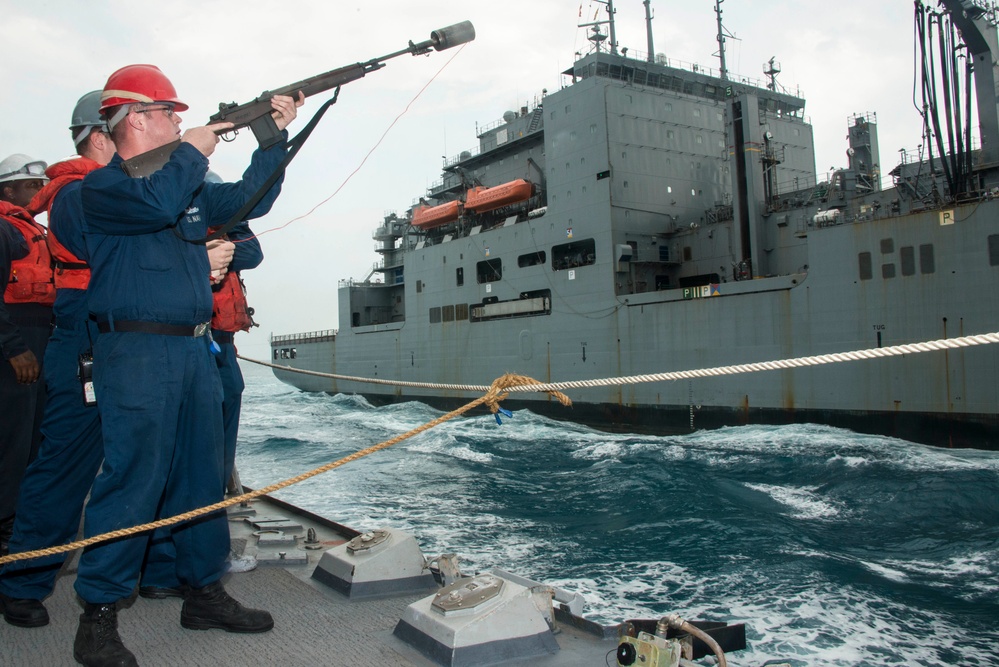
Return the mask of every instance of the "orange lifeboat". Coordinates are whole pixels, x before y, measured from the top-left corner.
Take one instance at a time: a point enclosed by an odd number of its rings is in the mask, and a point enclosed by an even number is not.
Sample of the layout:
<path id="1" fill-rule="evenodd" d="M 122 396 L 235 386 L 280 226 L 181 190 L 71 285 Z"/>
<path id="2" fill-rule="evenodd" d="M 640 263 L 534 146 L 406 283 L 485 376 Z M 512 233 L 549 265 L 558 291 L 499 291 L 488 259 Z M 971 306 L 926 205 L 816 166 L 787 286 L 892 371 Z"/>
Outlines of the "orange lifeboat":
<path id="1" fill-rule="evenodd" d="M 452 201 L 437 206 L 431 207 L 421 206 L 413 210 L 413 220 L 412 224 L 423 229 L 431 229 L 455 220 L 461 215 L 461 202 L 457 201 Z"/>
<path id="2" fill-rule="evenodd" d="M 465 209 L 479 213 L 493 210 L 506 205 L 529 199 L 533 193 L 533 186 L 530 182 L 523 179 L 518 179 L 491 188 L 479 187 L 474 187 L 468 190 L 465 205 Z"/>

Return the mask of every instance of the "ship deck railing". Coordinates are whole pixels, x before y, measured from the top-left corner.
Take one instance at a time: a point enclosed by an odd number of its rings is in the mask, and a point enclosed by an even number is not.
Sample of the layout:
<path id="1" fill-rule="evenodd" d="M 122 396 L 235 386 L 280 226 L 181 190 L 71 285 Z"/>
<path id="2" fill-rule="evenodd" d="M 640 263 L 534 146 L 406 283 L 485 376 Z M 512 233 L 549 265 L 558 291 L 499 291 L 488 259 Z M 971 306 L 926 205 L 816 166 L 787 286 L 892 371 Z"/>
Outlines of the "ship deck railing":
<path id="1" fill-rule="evenodd" d="M 319 342 L 335 340 L 338 330 L 333 329 L 331 330 L 325 330 L 292 334 L 278 335 L 271 334 L 270 339 L 271 346 L 282 344 Z"/>

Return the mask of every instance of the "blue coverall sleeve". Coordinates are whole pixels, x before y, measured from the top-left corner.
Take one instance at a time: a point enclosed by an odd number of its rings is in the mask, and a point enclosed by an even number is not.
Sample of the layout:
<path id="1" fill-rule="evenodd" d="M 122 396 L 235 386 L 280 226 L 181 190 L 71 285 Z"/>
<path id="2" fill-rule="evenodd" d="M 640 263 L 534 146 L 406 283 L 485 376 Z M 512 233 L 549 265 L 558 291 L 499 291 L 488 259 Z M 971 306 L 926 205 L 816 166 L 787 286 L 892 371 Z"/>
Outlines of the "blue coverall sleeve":
<path id="1" fill-rule="evenodd" d="M 11 271 L 11 265 L 14 260 L 24 258 L 28 253 L 28 246 L 22 234 L 9 223 L 0 218 L 0 351 L 6 360 L 23 353 L 29 349 L 20 334 L 18 327 L 13 324 L 3 299 L 3 293 L 6 289 Z"/>
<path id="2" fill-rule="evenodd" d="M 202 195 L 209 203 L 210 217 L 208 223 L 210 227 L 220 226 L 226 223 L 264 183 L 284 159 L 287 152 L 287 131 L 283 131 L 284 140 L 265 150 L 257 148 L 252 155 L 251 162 L 244 173 L 241 181 L 234 183 L 206 183 Z M 267 214 L 280 193 L 284 177 L 283 172 L 275 183 L 244 219 L 255 219 Z"/>
<path id="3" fill-rule="evenodd" d="M 156 232 L 176 224 L 191 203 L 193 194 L 202 184 L 208 168 L 208 159 L 189 143 L 182 143 L 173 153 L 165 166 L 148 177 L 132 178 L 121 169 L 122 159 L 117 154 L 106 168 L 94 171 L 84 179 L 82 195 L 84 211 L 89 232 L 111 235 L 136 235 Z"/>
<path id="4" fill-rule="evenodd" d="M 259 242 L 246 221 L 242 221 L 229 231 L 228 238 L 236 244 L 232 262 L 229 267 L 229 271 L 242 271 L 256 268 L 263 261 L 263 253 Z"/>
<path id="5" fill-rule="evenodd" d="M 48 218 L 49 233 L 54 236 L 62 245 L 78 258 L 84 261 L 88 260 L 87 252 L 83 237 L 82 211 L 80 185 L 79 182 L 66 185 L 57 193 L 53 200 Z"/>

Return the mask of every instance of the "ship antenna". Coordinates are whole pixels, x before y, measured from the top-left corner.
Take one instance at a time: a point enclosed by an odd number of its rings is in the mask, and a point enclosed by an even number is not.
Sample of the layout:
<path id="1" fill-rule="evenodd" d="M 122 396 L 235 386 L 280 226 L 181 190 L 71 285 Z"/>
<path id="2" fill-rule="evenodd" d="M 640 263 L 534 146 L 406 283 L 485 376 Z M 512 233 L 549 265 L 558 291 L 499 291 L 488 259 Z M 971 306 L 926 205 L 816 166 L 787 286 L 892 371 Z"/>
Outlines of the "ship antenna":
<path id="1" fill-rule="evenodd" d="M 645 6 L 647 33 L 647 60 L 650 64 L 654 62 L 654 51 L 652 25 L 652 15 L 650 5 L 652 0 L 644 0 L 643 3 Z"/>
<path id="2" fill-rule="evenodd" d="M 767 88 L 772 91 L 777 92 L 778 86 L 776 79 L 777 75 L 781 72 L 781 63 L 775 62 L 775 56 L 770 58 L 768 62 L 764 64 L 764 74 L 768 77 L 769 81 Z"/>
<path id="3" fill-rule="evenodd" d="M 601 50 L 601 43 L 607 39 L 607 35 L 601 33 L 597 25 L 592 25 L 592 34 L 588 36 L 588 40 L 594 44 L 594 50 L 599 54 Z"/>
<path id="4" fill-rule="evenodd" d="M 719 46 L 718 54 L 720 62 L 720 78 L 726 81 L 728 72 L 726 64 L 725 44 L 727 36 L 735 37 L 729 33 L 722 24 L 722 13 L 721 5 L 725 0 L 715 0 L 715 10 L 717 17 L 717 39 Z"/>
<path id="5" fill-rule="evenodd" d="M 600 33 L 598 27 L 605 24 L 609 24 L 609 31 L 610 41 L 609 45 L 611 54 L 618 56 L 614 16 L 616 12 L 613 7 L 613 0 L 595 0 L 596 2 L 606 5 L 606 10 L 610 19 L 603 21 L 595 21 L 588 23 L 581 23 L 576 27 L 593 27 L 593 34 L 588 37 L 589 41 L 594 43 L 596 52 L 600 52 L 600 43 L 608 37 Z"/>

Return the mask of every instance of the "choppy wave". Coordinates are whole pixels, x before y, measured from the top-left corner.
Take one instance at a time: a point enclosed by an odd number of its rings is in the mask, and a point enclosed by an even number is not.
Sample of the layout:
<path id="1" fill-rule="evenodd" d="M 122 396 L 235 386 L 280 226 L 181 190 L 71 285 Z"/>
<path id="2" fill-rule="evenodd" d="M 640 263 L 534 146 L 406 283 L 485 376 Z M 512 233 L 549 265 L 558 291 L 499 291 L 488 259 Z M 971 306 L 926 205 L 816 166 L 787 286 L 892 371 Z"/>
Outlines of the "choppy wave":
<path id="1" fill-rule="evenodd" d="M 457 551 L 467 572 L 499 567 L 582 594 L 589 618 L 609 623 L 628 618 L 653 618 L 675 611 L 692 618 L 745 623 L 751 648 L 733 657 L 733 664 L 758 664 L 771 659 L 789 660 L 795 665 L 999 665 L 999 455 L 989 452 L 944 450 L 812 424 L 729 428 L 671 437 L 604 433 L 522 412 L 498 426 L 490 416 L 460 419 L 287 490 L 281 497 L 358 528 L 395 527 L 415 533 L 427 556 Z M 248 369 L 238 464 L 243 481 L 253 487 L 272 483 L 386 439 L 440 415 L 418 402 L 374 409 L 361 398 L 291 392 L 263 370 Z"/>

